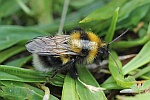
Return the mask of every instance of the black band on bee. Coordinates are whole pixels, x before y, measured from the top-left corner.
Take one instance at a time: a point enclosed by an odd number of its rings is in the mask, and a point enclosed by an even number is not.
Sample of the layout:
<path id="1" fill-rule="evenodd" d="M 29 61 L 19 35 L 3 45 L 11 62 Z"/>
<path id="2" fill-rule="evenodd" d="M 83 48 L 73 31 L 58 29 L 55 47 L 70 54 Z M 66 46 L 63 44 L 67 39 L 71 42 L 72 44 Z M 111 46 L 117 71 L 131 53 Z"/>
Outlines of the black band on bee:
<path id="1" fill-rule="evenodd" d="M 80 38 L 82 40 L 89 40 L 88 34 L 84 31 L 81 31 Z"/>
<path id="2" fill-rule="evenodd" d="M 50 67 L 61 66 L 62 64 L 62 62 L 60 58 L 52 56 L 47 56 L 49 55 L 44 56 L 38 55 L 41 60 L 42 61 L 47 65 L 44 67 Z"/>

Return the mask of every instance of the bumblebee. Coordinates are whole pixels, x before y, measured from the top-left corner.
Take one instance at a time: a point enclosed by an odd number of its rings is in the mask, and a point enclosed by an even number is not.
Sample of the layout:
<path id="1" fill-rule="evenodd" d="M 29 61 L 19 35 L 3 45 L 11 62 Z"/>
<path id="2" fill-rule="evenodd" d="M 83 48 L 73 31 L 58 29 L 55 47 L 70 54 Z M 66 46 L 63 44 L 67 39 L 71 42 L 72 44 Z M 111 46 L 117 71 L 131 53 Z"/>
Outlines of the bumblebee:
<path id="1" fill-rule="evenodd" d="M 97 35 L 92 32 L 88 31 L 84 31 L 83 29 L 76 29 L 72 31 L 70 35 L 63 35 L 49 36 L 37 37 L 27 42 L 27 44 L 25 45 L 28 51 L 33 54 L 33 64 L 35 68 L 36 69 L 40 71 L 47 72 L 55 71 L 51 78 L 55 76 L 58 72 L 65 69 L 66 70 L 67 70 L 72 78 L 77 79 L 78 77 L 78 73 L 76 68 L 76 64 L 89 64 L 93 62 L 96 62 L 103 59 L 108 53 L 108 45 L 107 45 L 103 42 L 101 40 Z"/>

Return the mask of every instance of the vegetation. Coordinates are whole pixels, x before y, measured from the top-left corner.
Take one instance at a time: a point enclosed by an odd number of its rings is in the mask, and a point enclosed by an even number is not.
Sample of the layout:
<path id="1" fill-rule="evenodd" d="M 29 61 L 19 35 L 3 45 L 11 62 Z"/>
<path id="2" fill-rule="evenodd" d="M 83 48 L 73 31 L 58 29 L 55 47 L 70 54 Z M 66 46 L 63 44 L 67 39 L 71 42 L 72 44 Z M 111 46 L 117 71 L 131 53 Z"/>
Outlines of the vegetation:
<path id="1" fill-rule="evenodd" d="M 57 100 L 61 98 L 61 100 L 108 100 L 106 99 L 115 100 L 113 99 L 122 100 L 147 100 L 148 97 L 150 97 L 150 22 L 150 0 L 71 0 L 69 5 L 67 14 L 66 19 L 63 30 L 65 32 L 70 32 L 73 28 L 80 27 L 84 28 L 86 30 L 90 30 L 99 36 L 107 43 L 108 43 L 125 31 L 129 29 L 127 33 L 122 37 L 118 40 L 111 44 L 109 49 L 119 66 L 119 71 L 111 56 L 108 59 L 108 68 L 107 65 L 99 67 L 93 70 L 93 69 L 89 71 L 85 65 L 78 65 L 78 70 L 80 79 L 87 84 L 97 87 L 101 87 L 107 89 L 103 91 L 92 92 L 86 88 L 77 80 L 72 79 L 69 75 L 62 74 L 58 74 L 48 83 L 44 86 L 42 85 L 46 80 L 52 73 L 44 73 L 34 70 L 32 64 L 32 57 L 30 53 L 28 53 L 25 47 L 26 42 L 31 39 L 38 36 L 55 35 L 58 30 L 63 6 L 64 0 L 0 0 L 0 65 L 0 100 L 40 100 L 48 95 L 50 90 L 51 94 L 49 100 Z M 128 58 L 122 59 L 122 55 Z M 120 92 L 125 92 L 121 94 Z M 131 54 L 135 54 L 134 56 Z M 128 90 L 126 93 L 127 88 Z"/>

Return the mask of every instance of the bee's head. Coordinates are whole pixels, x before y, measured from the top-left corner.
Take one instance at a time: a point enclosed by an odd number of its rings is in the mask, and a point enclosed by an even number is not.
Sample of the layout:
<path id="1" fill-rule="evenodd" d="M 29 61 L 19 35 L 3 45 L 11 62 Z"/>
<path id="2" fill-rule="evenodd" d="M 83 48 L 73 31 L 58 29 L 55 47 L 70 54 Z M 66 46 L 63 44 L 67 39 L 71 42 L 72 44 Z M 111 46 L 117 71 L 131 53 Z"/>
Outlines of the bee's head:
<path id="1" fill-rule="evenodd" d="M 101 43 L 101 45 L 98 51 L 98 53 L 103 54 L 108 54 L 109 52 L 108 47 L 109 49 L 109 45 L 110 45 L 124 35 L 128 30 L 128 29 L 116 38 L 107 44 L 105 43 Z"/>
<path id="2" fill-rule="evenodd" d="M 110 55 L 116 64 L 118 68 L 119 72 L 120 70 L 119 65 L 118 64 L 113 56 L 108 49 L 110 44 L 111 44 L 121 37 L 122 36 L 129 30 L 127 29 L 126 31 L 116 38 L 109 43 L 107 44 L 103 44 L 103 46 L 98 49 L 98 55 L 100 58 L 99 59 L 103 60 L 104 59 L 109 56 L 107 55 L 109 54 Z"/>
<path id="3" fill-rule="evenodd" d="M 109 44 L 108 46 L 107 44 L 103 46 L 98 49 L 98 56 L 100 60 L 103 60 L 107 58 L 108 56 L 108 52 Z"/>

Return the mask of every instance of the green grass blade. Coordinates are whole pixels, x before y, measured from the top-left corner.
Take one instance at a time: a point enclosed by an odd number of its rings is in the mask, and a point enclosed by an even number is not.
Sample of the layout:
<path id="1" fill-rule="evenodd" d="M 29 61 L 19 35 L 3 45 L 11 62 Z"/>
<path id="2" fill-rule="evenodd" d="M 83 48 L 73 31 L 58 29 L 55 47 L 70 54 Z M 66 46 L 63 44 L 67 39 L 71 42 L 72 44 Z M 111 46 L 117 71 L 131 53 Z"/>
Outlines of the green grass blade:
<path id="1" fill-rule="evenodd" d="M 0 63 L 1 63 L 10 57 L 21 52 L 25 50 L 25 47 L 19 46 L 14 46 L 16 47 L 11 47 L 11 48 L 0 52 Z"/>
<path id="2" fill-rule="evenodd" d="M 94 93 L 90 91 L 86 88 L 82 85 L 84 84 L 81 84 L 77 79 L 76 81 L 76 90 L 79 96 L 80 100 L 99 100 L 97 99 L 102 100 L 107 100 L 105 95 L 103 91 L 94 92 Z M 78 65 L 78 71 L 80 80 L 89 85 L 91 85 L 96 87 L 100 87 L 96 80 L 95 79 L 91 74 L 87 68 L 80 65 Z"/>
<path id="3" fill-rule="evenodd" d="M 5 26 L 0 26 L 0 50 L 2 50 L 10 47 L 15 44 L 19 42 L 23 41 L 27 42 L 26 41 L 38 36 L 41 36 L 48 35 L 47 33 L 39 30 L 31 29 L 26 28 L 18 26 L 13 26 L 9 25 L 11 26 L 6 25 L 8 26 L 3 25 Z"/>
<path id="4" fill-rule="evenodd" d="M 14 81 L 27 82 L 45 82 L 47 77 L 51 77 L 49 76 L 53 73 L 46 73 L 40 72 L 35 70 L 27 69 L 16 67 L 5 65 L 0 65 L 0 80 L 10 80 Z M 49 82 L 52 84 L 56 86 L 62 86 L 64 77 L 63 76 L 63 75 L 58 74 Z"/>
<path id="5" fill-rule="evenodd" d="M 111 17 L 112 17 L 114 10 L 118 7 L 122 6 L 127 0 L 122 0 L 120 1 L 116 0 L 112 0 L 112 1 L 103 7 L 98 9 L 94 11 L 89 15 L 81 21 L 80 20 L 81 23 L 88 22 L 92 20 L 102 20 L 107 19 Z"/>
<path id="6" fill-rule="evenodd" d="M 75 80 L 73 79 L 68 75 L 66 75 L 64 82 L 62 93 L 62 96 L 61 100 L 79 100 L 79 98 L 76 92 L 76 87 Z"/>
<path id="7" fill-rule="evenodd" d="M 122 20 L 126 20 L 125 19 L 129 17 L 130 14 L 132 14 L 132 12 L 142 6 L 145 6 L 150 3 L 150 1 L 148 0 L 131 0 L 127 2 L 121 7 L 120 6 L 121 10 L 120 8 L 119 22 Z M 130 23 L 128 19 L 127 19 L 128 21 L 128 23 Z M 139 17 L 138 15 L 137 17 Z M 131 19 L 133 18 L 129 18 Z M 143 10 L 143 12 L 144 12 L 144 11 Z M 133 22 L 134 22 L 135 21 L 133 21 Z M 131 21 L 132 21 L 132 20 L 131 20 Z"/>
<path id="8" fill-rule="evenodd" d="M 5 64 L 11 66 L 21 67 L 22 66 L 30 60 L 31 60 L 32 56 L 28 56 L 26 57 L 22 57 L 18 59 L 13 60 Z"/>
<path id="9" fill-rule="evenodd" d="M 148 42 L 147 42 L 137 56 L 134 58 L 128 63 L 123 67 L 123 74 L 125 75 L 129 72 L 142 66 L 150 62 L 150 52 L 147 51 L 150 51 L 150 41 Z"/>
<path id="10" fill-rule="evenodd" d="M 22 100 L 26 100 L 24 99 L 33 100 L 42 100 L 42 99 L 44 95 L 44 94 L 43 90 L 40 89 L 25 83 L 20 82 L 8 81 L 1 81 L 0 83 L 4 86 L 0 86 L 1 87 L 0 94 L 2 97 L 8 100 L 17 100 L 15 99 Z M 48 100 L 58 100 L 57 98 L 52 95 L 50 95 L 50 99 Z"/>
<path id="11" fill-rule="evenodd" d="M 1 7 L 0 5 L 0 10 L 1 14 L 0 12 L 0 18 L 5 17 L 11 16 L 13 14 L 19 11 L 20 9 L 19 5 L 17 4 L 15 3 L 17 2 L 11 1 L 9 2 L 5 1 L 1 1 L 0 3 Z M 12 5 L 11 6 L 11 7 L 8 6 Z M 24 0 L 24 1 L 25 1 L 26 0 Z"/>
<path id="12" fill-rule="evenodd" d="M 112 46 L 114 49 L 121 48 L 129 48 L 137 46 L 142 45 L 149 41 L 150 39 L 150 34 L 148 34 L 143 37 L 136 40 L 128 41 L 120 41 L 112 44 Z"/>
<path id="13" fill-rule="evenodd" d="M 111 52 L 113 56 L 114 57 L 118 64 L 119 65 L 117 68 L 117 66 L 111 56 L 109 56 L 109 69 L 111 73 L 113 78 L 119 86 L 123 87 L 124 88 L 128 88 L 132 86 L 134 83 L 135 85 L 135 81 L 134 80 L 130 80 L 130 78 L 128 78 L 124 79 L 124 76 L 122 72 L 122 68 L 121 67 L 119 72 L 118 68 L 118 67 L 120 67 L 121 66 L 121 62 L 119 62 L 118 63 L 119 59 L 117 59 L 117 54 L 115 52 Z"/>
<path id="14" fill-rule="evenodd" d="M 119 6 L 115 11 L 113 16 L 111 24 L 107 33 L 105 37 L 105 41 L 108 43 L 112 41 L 114 35 L 115 27 L 116 29 L 116 25 L 118 18 L 118 16 Z"/>
<path id="15" fill-rule="evenodd" d="M 137 72 L 135 72 L 137 73 L 132 76 L 136 78 L 137 78 L 147 73 L 150 73 L 150 66 L 147 66 L 141 69 Z M 150 80 L 150 77 L 149 78 Z"/>
<path id="16" fill-rule="evenodd" d="M 79 26 L 79 22 L 81 19 L 82 18 L 86 16 L 92 12 L 94 10 L 104 5 L 106 3 L 103 1 L 98 1 L 91 3 L 90 6 L 88 5 L 80 9 L 76 12 L 74 12 L 74 13 L 67 16 L 66 17 L 65 25 L 64 26 L 64 30 L 68 30 L 69 28 L 69 30 L 75 28 L 73 27 Z M 56 19 L 55 22 L 53 22 L 43 25 L 37 25 L 32 27 L 32 28 L 36 29 L 34 28 L 50 32 L 55 32 L 57 31 L 59 27 L 60 19 Z M 52 27 L 49 27 L 50 26 Z"/>

